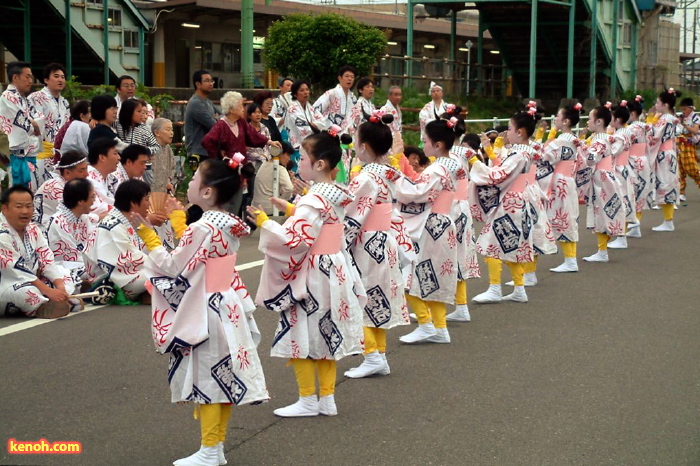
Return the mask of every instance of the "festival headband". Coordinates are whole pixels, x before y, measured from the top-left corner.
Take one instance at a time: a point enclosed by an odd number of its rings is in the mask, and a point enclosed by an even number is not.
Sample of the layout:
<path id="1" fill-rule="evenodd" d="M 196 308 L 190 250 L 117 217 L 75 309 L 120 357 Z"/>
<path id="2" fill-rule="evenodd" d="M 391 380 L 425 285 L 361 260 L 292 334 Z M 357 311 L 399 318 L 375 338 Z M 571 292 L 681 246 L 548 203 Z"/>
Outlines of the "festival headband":
<path id="1" fill-rule="evenodd" d="M 65 169 L 74 167 L 82 163 L 87 161 L 87 158 L 83 158 L 73 163 L 66 165 L 61 165 L 59 161 L 59 164 L 54 167 L 60 169 Z"/>
<path id="2" fill-rule="evenodd" d="M 238 152 L 236 152 L 231 158 L 227 157 L 226 156 L 223 160 L 227 163 L 228 167 L 234 170 L 238 169 L 238 168 L 245 160 L 245 156 Z"/>
<path id="3" fill-rule="evenodd" d="M 609 110 L 612 108 L 612 103 L 609 101 L 607 101 L 604 106 L 606 108 Z"/>
<path id="4" fill-rule="evenodd" d="M 386 112 L 382 110 L 375 110 L 369 118 L 368 120 L 373 123 L 383 123 L 382 121 L 382 117 Z"/>
<path id="5" fill-rule="evenodd" d="M 635 101 L 641 103 L 643 101 L 643 97 L 640 95 L 636 95 L 635 97 Z"/>
<path id="6" fill-rule="evenodd" d="M 620 103 L 620 107 L 627 107 L 627 103 L 628 104 L 627 100 L 622 100 Z"/>
<path id="7" fill-rule="evenodd" d="M 574 110 L 578 111 L 580 112 L 582 108 L 583 108 L 581 102 L 577 103 L 573 106 Z"/>
<path id="8" fill-rule="evenodd" d="M 440 88 L 438 89 L 443 90 L 442 86 L 439 85 L 434 82 L 431 81 L 430 84 L 430 91 L 431 93 L 434 88 Z"/>
<path id="9" fill-rule="evenodd" d="M 338 137 L 342 129 L 337 125 L 333 125 L 328 129 L 327 133 L 333 137 Z"/>

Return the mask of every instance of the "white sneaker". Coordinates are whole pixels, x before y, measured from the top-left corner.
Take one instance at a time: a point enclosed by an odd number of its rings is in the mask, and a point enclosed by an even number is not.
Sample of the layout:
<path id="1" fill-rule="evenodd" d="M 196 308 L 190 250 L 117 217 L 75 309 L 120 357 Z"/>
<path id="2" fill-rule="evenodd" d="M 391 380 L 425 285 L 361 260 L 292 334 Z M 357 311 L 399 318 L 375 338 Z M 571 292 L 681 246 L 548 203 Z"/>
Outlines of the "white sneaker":
<path id="1" fill-rule="evenodd" d="M 188 457 L 177 460 L 172 464 L 175 466 L 219 466 L 218 446 L 207 447 L 202 445 L 199 451 Z"/>
<path id="2" fill-rule="evenodd" d="M 415 313 L 410 313 L 409 316 L 411 320 L 416 321 L 417 321 L 417 317 Z"/>
<path id="3" fill-rule="evenodd" d="M 616 249 L 627 249 L 628 247 L 627 240 L 626 236 L 618 236 L 613 240 L 607 243 L 607 247 L 609 248 Z"/>
<path id="4" fill-rule="evenodd" d="M 478 303 L 493 303 L 500 302 L 502 298 L 501 289 L 501 285 L 489 285 L 489 288 L 484 292 L 474 297 L 471 301 Z"/>
<path id="5" fill-rule="evenodd" d="M 515 286 L 514 291 L 510 294 L 502 297 L 502 301 L 509 301 L 525 303 L 528 302 L 528 298 L 524 286 Z"/>
<path id="6" fill-rule="evenodd" d="M 674 204 L 674 210 L 678 210 L 679 209 L 677 204 Z"/>
<path id="7" fill-rule="evenodd" d="M 578 272 L 577 258 L 565 258 L 565 261 L 559 266 L 555 268 L 550 269 L 550 271 L 555 272 L 561 273 L 568 272 Z"/>
<path id="8" fill-rule="evenodd" d="M 537 279 L 536 272 L 529 272 L 524 274 L 524 286 L 529 287 L 537 285 L 538 281 Z M 514 281 L 510 281 L 506 283 L 506 286 L 514 286 Z"/>
<path id="9" fill-rule="evenodd" d="M 425 341 L 431 343 L 448 344 L 451 342 L 449 333 L 447 328 L 436 328 L 436 334 Z"/>
<path id="10" fill-rule="evenodd" d="M 273 411 L 274 414 L 281 417 L 307 417 L 319 415 L 319 402 L 315 394 L 307 397 L 300 397 L 298 401 L 293 404 Z"/>
<path id="11" fill-rule="evenodd" d="M 336 405 L 334 399 L 334 395 L 321 396 L 318 403 L 319 412 L 321 415 L 330 416 L 335 416 L 338 414 Z"/>
<path id="12" fill-rule="evenodd" d="M 385 369 L 385 362 L 378 351 L 373 352 L 364 355 L 364 361 L 359 367 L 349 370 L 344 373 L 345 377 L 352 378 L 363 378 L 377 374 L 377 375 Z"/>
<path id="13" fill-rule="evenodd" d="M 632 238 L 641 238 L 641 229 L 639 224 L 636 225 L 629 228 L 627 233 L 626 236 Z"/>
<path id="14" fill-rule="evenodd" d="M 467 303 L 462 305 L 456 305 L 456 310 L 446 316 L 446 320 L 450 322 L 470 322 L 471 321 Z"/>
<path id="15" fill-rule="evenodd" d="M 386 353 L 380 353 L 381 358 L 384 362 L 384 368 L 377 374 L 382 375 L 389 375 L 391 371 L 387 361 Z"/>
<path id="16" fill-rule="evenodd" d="M 608 262 L 609 260 L 608 254 L 607 250 L 599 250 L 596 254 L 586 257 L 582 259 L 589 262 Z"/>
<path id="17" fill-rule="evenodd" d="M 223 466 L 228 464 L 227 459 L 226 461 L 225 455 L 224 442 L 219 442 L 218 446 L 217 444 L 218 450 L 218 462 L 219 466 Z"/>
<path id="18" fill-rule="evenodd" d="M 687 199 L 685 195 L 683 194 L 681 194 L 680 197 L 680 201 L 687 201 Z"/>
<path id="19" fill-rule="evenodd" d="M 674 231 L 675 229 L 673 221 L 672 220 L 670 221 L 665 221 L 661 224 L 658 226 L 652 228 L 653 231 L 662 232 L 667 232 Z"/>
<path id="20" fill-rule="evenodd" d="M 436 330 L 432 322 L 425 324 L 419 324 L 415 330 L 408 334 L 400 337 L 400 341 L 404 343 L 417 343 L 425 341 L 436 334 Z"/>
<path id="21" fill-rule="evenodd" d="M 660 207 L 658 205 L 654 205 L 652 208 L 652 210 L 660 210 Z"/>

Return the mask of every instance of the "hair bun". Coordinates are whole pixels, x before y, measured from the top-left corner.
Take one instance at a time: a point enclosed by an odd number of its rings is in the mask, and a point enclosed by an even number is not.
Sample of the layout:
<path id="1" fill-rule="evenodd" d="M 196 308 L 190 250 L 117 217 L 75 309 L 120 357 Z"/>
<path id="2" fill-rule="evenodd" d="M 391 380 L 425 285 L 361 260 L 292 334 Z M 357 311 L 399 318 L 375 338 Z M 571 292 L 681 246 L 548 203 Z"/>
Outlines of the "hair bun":
<path id="1" fill-rule="evenodd" d="M 352 138 L 349 134 L 341 134 L 339 140 L 340 138 L 340 143 L 343 144 L 347 145 L 351 143 L 352 143 L 353 139 Z"/>
<path id="2" fill-rule="evenodd" d="M 381 121 L 385 124 L 390 124 L 394 121 L 394 117 L 392 114 L 388 113 L 387 113 L 383 115 L 382 114 Z"/>

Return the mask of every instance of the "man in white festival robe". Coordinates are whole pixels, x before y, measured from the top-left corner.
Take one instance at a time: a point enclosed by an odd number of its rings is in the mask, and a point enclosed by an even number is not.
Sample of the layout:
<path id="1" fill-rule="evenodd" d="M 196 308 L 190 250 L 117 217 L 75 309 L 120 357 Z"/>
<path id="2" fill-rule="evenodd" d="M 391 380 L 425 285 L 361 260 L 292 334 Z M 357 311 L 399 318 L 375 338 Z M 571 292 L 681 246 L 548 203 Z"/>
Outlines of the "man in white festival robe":
<path id="1" fill-rule="evenodd" d="M 322 114 L 327 120 L 327 127 L 333 125 L 342 126 L 345 119 L 349 117 L 353 107 L 357 103 L 357 99 L 351 90 L 355 79 L 355 69 L 349 66 L 339 68 L 338 77 L 339 84 L 334 88 L 325 92 L 313 105 L 313 108 Z"/>

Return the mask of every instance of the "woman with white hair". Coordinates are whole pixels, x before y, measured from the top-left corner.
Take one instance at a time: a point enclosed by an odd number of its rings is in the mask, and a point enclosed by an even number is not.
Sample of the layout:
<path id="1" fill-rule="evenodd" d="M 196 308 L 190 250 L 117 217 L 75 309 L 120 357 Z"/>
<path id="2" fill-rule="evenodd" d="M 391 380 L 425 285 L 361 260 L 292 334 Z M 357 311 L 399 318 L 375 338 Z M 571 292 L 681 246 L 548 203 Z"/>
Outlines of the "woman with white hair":
<path id="1" fill-rule="evenodd" d="M 153 156 L 153 181 L 151 185 L 152 192 L 174 192 L 176 168 L 176 163 L 171 146 L 173 138 L 173 126 L 171 120 L 163 118 L 156 118 L 152 123 L 151 128 L 161 149 Z"/>

